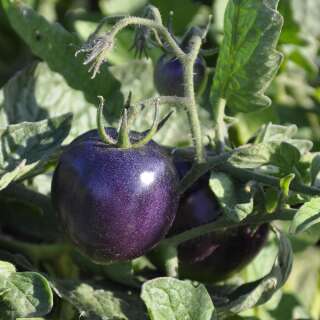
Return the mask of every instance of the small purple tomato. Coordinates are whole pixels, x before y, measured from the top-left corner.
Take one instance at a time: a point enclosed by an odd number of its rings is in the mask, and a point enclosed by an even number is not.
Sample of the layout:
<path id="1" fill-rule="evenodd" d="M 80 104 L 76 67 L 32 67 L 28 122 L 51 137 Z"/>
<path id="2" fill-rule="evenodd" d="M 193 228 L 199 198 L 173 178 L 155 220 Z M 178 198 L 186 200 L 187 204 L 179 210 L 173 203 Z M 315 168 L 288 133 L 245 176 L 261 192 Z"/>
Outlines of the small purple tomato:
<path id="1" fill-rule="evenodd" d="M 55 170 L 52 183 L 52 200 L 62 224 L 64 230 L 74 244 L 85 254 L 97 262 L 107 262 L 133 259 L 144 254 L 154 246 L 165 236 L 173 221 L 176 213 L 179 199 L 177 189 L 178 179 L 176 171 L 171 159 L 158 144 L 152 141 L 141 147 L 137 148 L 123 149 L 108 145 L 100 140 L 97 130 L 92 130 L 75 139 L 64 151 Z M 136 141 L 142 136 L 137 133 L 130 133 L 131 143 Z M 110 136 L 117 137 L 116 129 L 109 128 L 107 132 Z"/>
<path id="2" fill-rule="evenodd" d="M 242 227 L 214 232 L 185 242 L 178 246 L 179 274 L 180 278 L 187 278 L 203 282 L 212 282 L 224 279 L 236 272 L 252 261 L 252 260 L 260 251 L 267 240 L 269 228 L 268 224 L 264 224 L 256 227 Z M 178 211 L 173 225 L 170 231 L 171 235 L 176 234 L 201 225 L 215 221 L 221 214 L 221 209 L 215 196 L 208 185 L 209 176 L 204 174 L 181 198 Z M 186 162 L 175 162 L 178 173 L 186 173 Z"/>
<path id="3" fill-rule="evenodd" d="M 183 66 L 177 58 L 167 54 L 163 54 L 159 59 L 155 67 L 154 74 L 154 83 L 156 88 L 161 95 L 172 96 L 184 96 L 184 87 L 183 70 Z M 205 85 L 207 76 L 206 75 L 206 65 L 204 59 L 198 56 L 194 65 L 194 84 L 195 92 L 197 93 L 201 91 Z"/>

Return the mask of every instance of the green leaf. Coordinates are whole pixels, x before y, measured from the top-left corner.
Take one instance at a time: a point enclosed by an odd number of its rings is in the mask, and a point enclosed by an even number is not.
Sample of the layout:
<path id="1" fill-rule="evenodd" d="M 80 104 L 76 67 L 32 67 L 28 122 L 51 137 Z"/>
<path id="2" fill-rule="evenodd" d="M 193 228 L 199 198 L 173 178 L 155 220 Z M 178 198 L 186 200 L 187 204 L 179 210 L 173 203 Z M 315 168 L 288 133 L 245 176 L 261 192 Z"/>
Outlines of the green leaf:
<path id="1" fill-rule="evenodd" d="M 116 102 L 118 100 L 123 101 L 119 89 L 120 85 L 114 78 L 108 70 L 108 66 L 103 66 L 99 75 L 94 79 L 90 79 L 87 67 L 83 65 L 81 59 L 74 56 L 76 50 L 81 45 L 79 40 L 76 35 L 67 31 L 60 25 L 56 23 L 49 23 L 47 20 L 20 1 L 12 0 L 2 0 L 3 7 L 13 28 L 27 44 L 35 55 L 46 61 L 51 69 L 63 75 L 67 82 L 72 88 L 80 90 L 85 93 L 87 99 L 92 102 L 96 103 L 96 97 L 99 95 L 106 97 L 114 96 Z"/>
<path id="2" fill-rule="evenodd" d="M 290 187 L 291 182 L 294 180 L 295 176 L 294 174 L 290 174 L 280 179 L 280 188 L 283 192 L 286 197 L 290 196 L 289 195 Z"/>
<path id="3" fill-rule="evenodd" d="M 238 313 L 243 311 L 265 303 L 282 287 L 288 278 L 292 268 L 293 254 L 289 239 L 285 235 L 284 233 L 277 231 L 276 233 L 279 240 L 279 251 L 277 257 L 271 270 L 266 276 L 258 280 L 241 285 L 228 296 L 229 301 L 216 307 L 220 311 Z"/>
<path id="4" fill-rule="evenodd" d="M 297 134 L 298 130 L 297 126 L 295 125 L 290 125 L 286 126 L 269 123 L 269 124 L 262 126 L 262 127 L 259 131 L 257 136 L 255 140 L 255 143 L 259 143 L 266 142 L 264 143 L 273 142 L 280 143 L 284 141 L 287 141 L 292 138 Z"/>
<path id="5" fill-rule="evenodd" d="M 268 213 L 271 213 L 275 211 L 278 205 L 279 200 L 281 192 L 280 192 L 278 188 L 270 187 L 271 188 L 267 188 L 265 192 L 265 206 Z"/>
<path id="6" fill-rule="evenodd" d="M 293 145 L 286 142 L 282 142 L 279 147 L 276 151 L 272 156 L 270 160 L 272 164 L 277 166 L 281 169 L 283 173 L 288 174 L 292 172 L 293 172 L 294 168 L 298 166 L 301 157 L 299 149 L 298 149 L 294 146 Z"/>
<path id="7" fill-rule="evenodd" d="M 270 165 L 278 167 L 282 176 L 295 172 L 299 169 L 303 169 L 301 166 L 302 160 L 302 156 L 308 154 L 313 145 L 311 141 L 302 139 L 296 139 L 292 138 L 297 132 L 297 128 L 295 125 L 289 126 L 281 126 L 269 124 L 259 130 L 254 144 L 240 148 L 227 160 L 233 165 L 245 169 L 256 169 L 264 165 Z"/>
<path id="8" fill-rule="evenodd" d="M 11 182 L 26 176 L 33 171 L 42 167 L 48 162 L 48 158 L 56 151 L 68 134 L 70 129 L 71 115 L 67 114 L 58 117 L 36 122 L 24 122 L 17 124 L 8 126 L 7 128 L 0 129 L 0 190 L 5 188 Z"/>
<path id="9" fill-rule="evenodd" d="M 0 261 L 0 314 L 3 318 L 1 319 L 15 319 L 18 317 L 33 317 L 45 315 L 49 313 L 53 304 L 53 296 L 48 282 L 42 275 L 32 272 L 16 272 L 14 266 L 7 262 Z"/>
<path id="10" fill-rule="evenodd" d="M 253 169 L 265 164 L 269 163 L 269 162 L 277 147 L 277 145 L 273 143 L 260 143 L 246 147 L 233 154 L 227 161 L 240 168 Z"/>
<path id="11" fill-rule="evenodd" d="M 144 320 L 146 318 L 142 302 L 136 294 L 123 290 L 115 289 L 111 286 L 107 289 L 101 286 L 73 281 L 54 281 L 55 289 L 58 295 L 73 305 L 84 319 L 97 320 L 103 320 L 107 319 L 114 320 Z"/>
<path id="12" fill-rule="evenodd" d="M 276 11 L 278 0 L 267 0 L 263 1 L 249 0 L 242 1 L 236 0 L 230 0 L 225 11 L 224 26 L 224 38 L 220 49 L 212 91 L 212 98 L 214 102 L 218 97 L 226 98 L 228 107 L 241 112 L 248 112 L 269 106 L 272 102 L 264 93 L 278 70 L 283 56 L 276 49 L 277 42 L 280 34 L 283 20 L 281 15 Z"/>
<path id="13" fill-rule="evenodd" d="M 0 261 L 0 275 L 3 276 L 7 276 L 14 272 L 16 272 L 16 269 L 14 265 L 8 262 L 4 261 Z"/>
<path id="14" fill-rule="evenodd" d="M 190 281 L 182 281 L 174 278 L 166 277 L 161 278 L 157 278 L 146 282 L 142 287 L 141 297 L 146 305 L 151 319 L 158 320 L 173 320 L 177 319 L 200 320 L 211 320 L 214 312 L 214 307 L 210 297 L 206 289 L 202 284 L 195 286 Z"/>
<path id="15" fill-rule="evenodd" d="M 312 149 L 313 145 L 312 141 L 301 139 L 297 139 L 293 138 L 298 134 L 298 129 L 296 125 L 291 125 L 285 126 L 279 125 L 269 124 L 262 127 L 258 134 L 256 138 L 255 143 L 273 143 L 277 145 L 281 145 L 283 143 L 292 145 L 298 149 L 301 155 L 308 153 Z M 292 152 L 296 154 L 295 157 L 297 157 L 297 153 L 293 149 Z"/>
<path id="16" fill-rule="evenodd" d="M 251 193 L 246 191 L 243 185 L 234 181 L 225 173 L 217 172 L 212 171 L 210 176 L 209 185 L 211 189 L 214 193 L 218 200 L 227 217 L 233 221 L 240 221 L 247 217 L 253 210 L 253 197 Z"/>
<path id="17" fill-rule="evenodd" d="M 51 70 L 46 63 L 34 63 L 16 74 L 14 77 L 10 79 L 0 92 L 0 126 L 6 126 L 9 124 L 16 124 L 24 121 L 33 122 L 64 114 L 66 110 L 73 113 L 73 125 L 69 136 L 69 140 L 84 132 L 96 127 L 96 108 L 87 102 L 83 93 L 70 87 L 61 75 Z"/>
<path id="18" fill-rule="evenodd" d="M 290 227 L 290 231 L 294 233 L 297 233 L 305 231 L 315 225 L 319 223 L 320 223 L 320 197 L 317 197 L 313 198 L 309 201 L 303 204 L 295 215 Z"/>

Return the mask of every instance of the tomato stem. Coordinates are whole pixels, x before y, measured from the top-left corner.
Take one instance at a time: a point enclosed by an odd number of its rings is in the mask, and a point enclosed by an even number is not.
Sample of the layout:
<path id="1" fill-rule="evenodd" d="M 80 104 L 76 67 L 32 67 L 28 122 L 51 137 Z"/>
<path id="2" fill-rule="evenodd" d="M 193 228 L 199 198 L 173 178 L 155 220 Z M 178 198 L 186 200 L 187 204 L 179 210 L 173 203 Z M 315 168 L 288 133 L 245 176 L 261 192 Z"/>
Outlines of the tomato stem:
<path id="1" fill-rule="evenodd" d="M 184 84 L 185 90 L 184 94 L 186 99 L 185 104 L 191 129 L 192 139 L 196 151 L 195 158 L 195 163 L 203 163 L 205 160 L 205 151 L 202 140 L 201 125 L 199 117 L 198 110 L 195 98 L 194 85 L 194 65 L 201 47 L 202 39 L 205 35 L 208 28 L 203 32 L 199 30 L 193 34 L 189 42 L 188 52 L 184 52 L 180 47 L 174 37 L 167 28 L 163 25 L 160 13 L 156 7 L 151 6 L 147 9 L 152 18 L 144 18 L 132 16 L 126 17 L 117 21 L 109 31 L 103 35 L 99 36 L 98 33 L 102 26 L 106 21 L 102 20 L 94 33 L 84 45 L 77 53 L 84 52 L 88 53 L 85 64 L 92 63 L 91 69 L 93 72 L 93 77 L 97 74 L 102 63 L 105 61 L 107 53 L 114 47 L 115 38 L 118 33 L 129 25 L 136 25 L 150 28 L 153 32 L 158 43 L 163 47 L 162 38 L 182 64 L 184 71 Z M 104 141 L 108 140 L 100 129 L 100 134 Z M 129 143 L 125 140 L 120 143 L 125 144 Z M 163 36 L 160 39 L 159 35 Z"/>
<path id="2" fill-rule="evenodd" d="M 103 113 L 104 103 L 104 99 L 102 96 L 98 96 L 98 97 L 100 101 L 97 112 L 97 126 L 99 135 L 102 141 L 109 145 L 114 145 L 116 144 L 116 140 L 111 137 L 106 133 L 105 128 L 103 122 Z"/>
<path id="3" fill-rule="evenodd" d="M 215 231 L 236 228 L 243 226 L 250 225 L 259 225 L 277 220 L 282 221 L 291 221 L 298 210 L 294 209 L 284 209 L 280 212 L 269 214 L 265 214 L 261 215 L 257 214 L 255 215 L 251 215 L 245 219 L 239 222 L 232 222 L 228 219 L 222 218 L 211 223 L 205 224 L 198 227 L 193 228 L 166 239 L 162 240 L 159 244 L 159 246 L 167 246 L 165 245 L 177 246 L 182 243 Z"/>
<path id="4" fill-rule="evenodd" d="M 118 140 L 117 145 L 121 148 L 127 149 L 131 147 L 132 146 L 130 140 L 129 136 L 128 121 L 128 115 L 127 117 L 128 110 L 126 106 L 123 111 L 123 114 L 121 119 L 121 123 L 120 127 Z"/>
<path id="5" fill-rule="evenodd" d="M 189 120 L 191 127 L 192 136 L 193 138 L 196 151 L 195 158 L 195 163 L 203 163 L 205 160 L 205 151 L 202 140 L 201 126 L 196 103 L 194 89 L 194 83 L 193 76 L 194 64 L 197 58 L 201 45 L 202 41 L 200 36 L 194 35 L 190 40 L 190 49 L 189 53 L 185 55 L 181 61 L 184 67 L 184 81 L 185 97 L 188 98 L 188 102 L 187 107 Z"/>

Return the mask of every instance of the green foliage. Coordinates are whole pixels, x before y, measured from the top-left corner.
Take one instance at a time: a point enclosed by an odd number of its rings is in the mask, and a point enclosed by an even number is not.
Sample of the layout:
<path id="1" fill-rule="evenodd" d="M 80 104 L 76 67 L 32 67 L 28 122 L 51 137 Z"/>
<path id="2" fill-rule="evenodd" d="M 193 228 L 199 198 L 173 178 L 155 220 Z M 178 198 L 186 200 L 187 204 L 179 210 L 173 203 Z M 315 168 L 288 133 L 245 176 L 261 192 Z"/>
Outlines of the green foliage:
<path id="1" fill-rule="evenodd" d="M 253 210 L 253 195 L 249 192 L 245 190 L 245 186 L 232 180 L 229 176 L 223 173 L 212 172 L 210 177 L 209 184 L 211 188 L 218 200 L 220 204 L 226 215 L 226 217 L 234 221 L 240 221 L 247 217 Z"/>
<path id="2" fill-rule="evenodd" d="M 43 63 L 35 63 L 27 67 L 10 79 L 0 92 L 0 110 L 1 126 L 5 126 L 9 124 L 16 124 L 24 121 L 33 122 L 47 119 L 49 117 L 59 116 L 65 113 L 66 107 L 68 111 L 73 113 L 73 125 L 69 137 L 75 137 L 84 132 L 94 128 L 95 124 L 95 110 L 93 106 L 87 102 L 82 92 L 70 88 L 62 76 L 55 72 L 51 71 L 47 64 Z"/>
<path id="3" fill-rule="evenodd" d="M 305 231 L 316 224 L 320 222 L 320 198 L 318 197 L 314 197 L 316 198 L 313 198 L 309 201 L 305 203 L 300 207 L 293 220 L 291 226 L 291 231 L 297 233 Z"/>
<path id="4" fill-rule="evenodd" d="M 19 179 L 26 178 L 31 175 L 33 171 L 38 170 L 45 166 L 48 162 L 51 156 L 58 148 L 69 133 L 70 128 L 71 114 L 64 115 L 36 122 L 22 122 L 18 124 L 8 126 L 0 130 L 0 144 L 1 148 L 0 159 L 0 190 L 5 188 L 12 182 Z"/>
<path id="5" fill-rule="evenodd" d="M 53 296 L 49 284 L 45 278 L 38 273 L 30 272 L 17 272 L 14 266 L 8 262 L 0 261 L 0 294 L 1 298 L 0 303 L 0 314 L 3 319 L 15 319 L 19 317 L 41 316 L 49 313 L 53 304 Z"/>
<path id="6" fill-rule="evenodd" d="M 172 278 L 159 278 L 146 282 L 142 287 L 142 291 L 141 296 L 146 304 L 151 319 L 168 320 L 180 319 L 201 320 L 209 320 L 213 318 L 214 307 L 208 293 L 203 285 L 194 286 L 188 281 L 183 281 Z"/>
<path id="7" fill-rule="evenodd" d="M 95 101 L 98 95 L 108 96 L 119 91 L 119 84 L 112 76 L 109 72 L 108 68 L 104 68 L 100 75 L 95 80 L 91 80 L 86 67 L 82 65 L 80 60 L 74 57 L 75 51 L 80 45 L 79 39 L 73 34 L 64 29 L 61 25 L 50 23 L 40 15 L 39 15 L 29 7 L 19 1 L 11 1 L 7 0 L 3 2 L 4 8 L 10 21 L 12 26 L 16 31 L 30 47 L 33 53 L 46 61 L 51 69 L 63 75 L 69 85 L 73 88 L 83 91 L 90 101 Z M 118 94 L 117 99 L 121 98 Z"/>
<path id="8" fill-rule="evenodd" d="M 67 300 L 70 303 L 78 310 L 80 315 L 86 318 L 95 320 L 114 319 L 125 320 L 129 319 L 135 320 L 146 319 L 144 315 L 144 310 L 141 302 L 136 294 L 131 294 L 121 290 L 116 290 L 111 287 L 114 290 L 107 290 L 107 289 L 85 283 L 70 281 L 61 281 L 57 282 L 54 282 L 55 289 L 62 298 Z"/>
<path id="9" fill-rule="evenodd" d="M 87 1 L 46 0 L 42 1 L 0 0 L 0 11 L 0 106 L 0 319 L 69 320 L 79 319 L 198 319 L 317 319 L 320 309 L 319 237 L 320 105 L 319 59 L 320 45 L 320 8 L 318 0 L 239 0 L 185 1 L 182 6 L 181 0 Z M 214 122 L 217 118 L 217 104 L 221 98 L 226 100 L 228 114 L 223 115 L 226 152 L 232 151 L 227 157 L 211 166 L 209 185 L 223 210 L 222 219 L 178 235 L 179 239 L 191 239 L 211 232 L 241 225 L 259 225 L 266 222 L 277 226 L 263 250 L 245 269 L 220 284 L 201 284 L 176 278 L 178 258 L 171 235 L 154 251 L 158 258 L 164 260 L 165 278 L 147 258 L 97 266 L 68 245 L 61 235 L 49 195 L 52 171 L 57 162 L 62 146 L 80 134 L 96 127 L 97 96 L 102 95 L 106 98 L 105 126 L 115 125 L 127 96 L 132 91 L 134 104 L 143 99 L 145 107 L 134 120 L 131 129 L 142 132 L 149 129 L 153 121 L 154 105 L 148 99 L 156 95 L 153 80 L 153 67 L 155 60 L 162 52 L 154 41 L 147 43 L 151 59 L 136 59 L 131 48 L 135 33 L 133 28 L 126 29 L 117 36 L 116 44 L 96 78 L 91 80 L 87 66 L 82 64 L 83 56 L 74 57 L 75 52 L 97 27 L 103 15 L 134 14 L 139 16 L 147 3 L 158 7 L 166 24 L 173 9 L 173 27 L 178 41 L 189 26 L 200 23 L 205 24 L 211 11 L 214 16 L 205 45 L 206 49 L 219 49 L 219 55 L 205 57 L 209 66 L 214 69 L 204 96 L 197 100 L 203 139 L 208 148 L 208 157 L 217 156 Z M 175 112 L 155 137 L 156 141 L 168 147 L 165 152 L 180 151 L 190 160 L 194 153 L 190 147 L 192 141 L 188 115 L 181 104 L 161 104 L 161 118 L 174 108 Z M 289 228 L 290 242 L 285 234 Z M 51 287 L 56 295 L 54 302 Z M 110 30 L 110 24 L 103 31 Z"/>
<path id="10" fill-rule="evenodd" d="M 219 96 L 226 98 L 228 106 L 236 111 L 247 112 L 270 106 L 271 102 L 269 98 L 264 95 L 264 93 L 277 71 L 281 62 L 282 58 L 281 54 L 276 50 L 276 46 L 282 25 L 282 17 L 276 10 L 278 1 L 274 0 L 257 2 L 258 1 L 241 1 L 233 0 L 228 3 L 225 11 L 224 28 L 224 35 L 218 59 L 214 81 L 212 89 L 213 101 Z"/>

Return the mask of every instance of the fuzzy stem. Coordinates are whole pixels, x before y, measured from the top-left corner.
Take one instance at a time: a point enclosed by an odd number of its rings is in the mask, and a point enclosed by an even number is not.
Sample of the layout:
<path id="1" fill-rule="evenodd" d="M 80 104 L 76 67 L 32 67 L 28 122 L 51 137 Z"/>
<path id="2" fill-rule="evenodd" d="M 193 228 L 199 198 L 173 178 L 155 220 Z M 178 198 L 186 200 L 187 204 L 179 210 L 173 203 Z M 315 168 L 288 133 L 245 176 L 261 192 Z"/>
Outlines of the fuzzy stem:
<path id="1" fill-rule="evenodd" d="M 119 136 L 117 145 L 121 148 L 127 149 L 131 147 L 131 142 L 130 142 L 128 125 L 127 108 L 125 107 L 123 111 L 123 112 L 120 129 L 119 132 Z"/>
<path id="2" fill-rule="evenodd" d="M 161 24 L 149 19 L 134 17 L 128 17 L 116 23 L 110 32 L 110 36 L 114 38 L 117 33 L 127 26 L 133 24 L 137 24 L 146 26 L 159 32 L 164 38 L 173 51 L 177 58 L 180 60 L 184 67 L 184 79 L 185 89 L 184 96 L 188 99 L 187 108 L 193 141 L 196 151 L 195 163 L 203 163 L 205 159 L 205 152 L 202 141 L 201 127 L 194 92 L 194 77 L 193 73 L 194 69 L 194 64 L 200 51 L 202 40 L 200 36 L 198 35 L 193 36 L 190 41 L 190 51 L 186 54 L 177 44 L 175 40 L 167 29 Z"/>
<path id="3" fill-rule="evenodd" d="M 215 231 L 220 230 L 226 229 L 237 228 L 241 226 L 252 225 L 259 225 L 265 223 L 269 223 L 275 220 L 287 221 L 291 221 L 296 213 L 297 210 L 291 209 L 286 209 L 281 212 L 272 214 L 258 215 L 252 215 L 245 219 L 240 222 L 236 222 L 230 223 L 230 220 L 221 219 L 186 231 L 172 237 L 162 240 L 160 243 L 161 246 L 168 245 L 177 246 L 184 242 Z"/>
<path id="4" fill-rule="evenodd" d="M 103 124 L 103 116 L 104 100 L 102 96 L 98 96 L 98 97 L 100 101 L 97 112 L 97 127 L 99 135 L 102 141 L 109 145 L 113 145 L 117 142 L 106 133 L 105 128 Z"/>
<path id="5" fill-rule="evenodd" d="M 184 93 L 185 97 L 189 100 L 187 106 L 189 119 L 191 126 L 192 138 L 193 136 L 196 151 L 195 160 L 196 163 L 203 163 L 205 159 L 205 152 L 202 141 L 201 126 L 198 113 L 195 97 L 194 90 L 194 64 L 197 58 L 201 45 L 201 38 L 198 36 L 193 36 L 190 41 L 190 51 L 185 57 L 183 61 L 184 65 L 184 85 L 185 83 Z"/>
<path id="6" fill-rule="evenodd" d="M 199 53 L 202 42 L 202 39 L 200 35 L 194 35 L 190 40 L 190 49 L 188 53 L 185 53 L 179 46 L 174 38 L 160 20 L 156 21 L 151 19 L 129 16 L 117 22 L 105 36 L 106 39 L 114 39 L 121 30 L 130 25 L 142 25 L 158 32 L 164 39 L 170 47 L 175 55 L 183 65 L 184 69 L 184 76 L 185 96 L 188 100 L 186 106 L 188 113 L 192 136 L 196 151 L 195 160 L 196 163 L 203 163 L 205 160 L 205 150 L 202 142 L 201 127 L 194 92 L 194 77 L 193 73 L 194 69 L 194 64 Z M 95 69 L 95 73 L 97 72 L 102 60 L 94 64 Z M 91 57 L 98 56 L 98 59 L 104 59 L 103 53 L 98 55 L 96 54 Z M 92 59 L 90 56 L 85 63 L 89 63 Z M 109 40 L 105 43 L 109 42 L 108 49 L 113 41 Z"/>
<path id="7" fill-rule="evenodd" d="M 169 32 L 163 25 L 153 20 L 149 19 L 131 16 L 128 17 L 123 19 L 117 22 L 113 27 L 110 32 L 110 35 L 114 38 L 118 32 L 119 32 L 126 27 L 130 25 L 141 25 L 154 29 L 161 34 L 172 49 L 175 55 L 180 59 L 186 54 L 182 51 L 182 50 L 178 45 Z"/>

